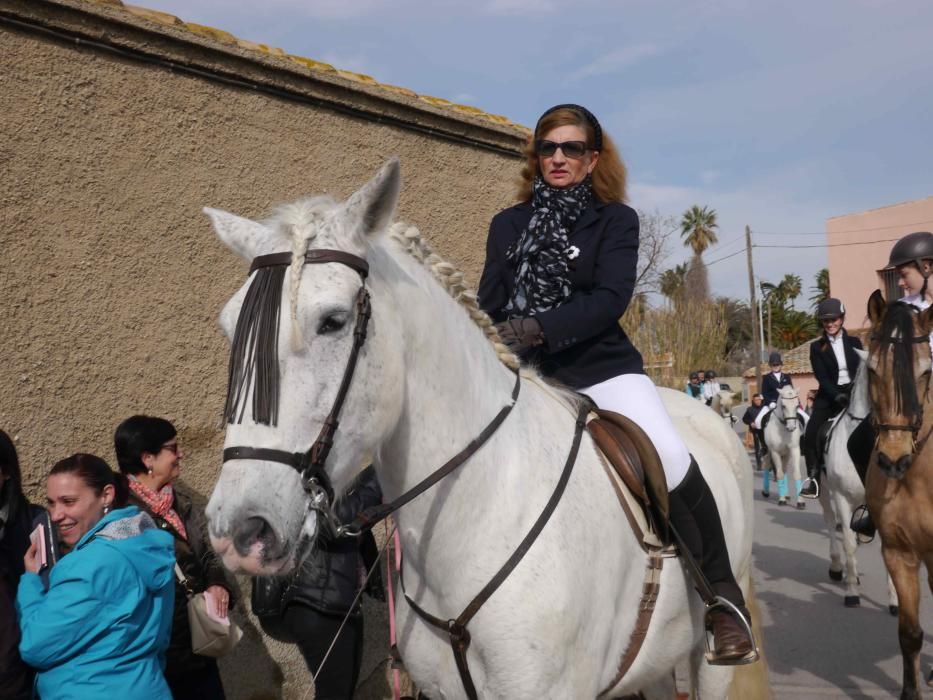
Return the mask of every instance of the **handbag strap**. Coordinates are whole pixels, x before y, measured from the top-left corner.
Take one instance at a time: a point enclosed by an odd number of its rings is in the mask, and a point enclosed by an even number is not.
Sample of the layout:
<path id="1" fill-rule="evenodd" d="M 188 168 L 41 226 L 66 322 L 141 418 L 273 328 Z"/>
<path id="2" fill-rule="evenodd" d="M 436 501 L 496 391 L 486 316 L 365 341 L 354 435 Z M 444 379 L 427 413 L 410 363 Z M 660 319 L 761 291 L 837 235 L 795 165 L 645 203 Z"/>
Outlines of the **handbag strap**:
<path id="1" fill-rule="evenodd" d="M 194 592 L 190 583 L 183 573 L 177 561 L 175 561 L 174 569 L 177 579 L 184 589 L 188 598 L 193 598 Z"/>

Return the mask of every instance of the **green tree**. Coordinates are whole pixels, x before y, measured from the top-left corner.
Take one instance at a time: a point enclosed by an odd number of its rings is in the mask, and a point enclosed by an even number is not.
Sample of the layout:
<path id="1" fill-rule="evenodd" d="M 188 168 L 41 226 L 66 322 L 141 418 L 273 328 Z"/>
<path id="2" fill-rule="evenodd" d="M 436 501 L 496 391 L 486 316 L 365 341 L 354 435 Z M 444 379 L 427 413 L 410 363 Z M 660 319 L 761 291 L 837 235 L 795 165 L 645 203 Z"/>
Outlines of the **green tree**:
<path id="1" fill-rule="evenodd" d="M 815 284 L 810 288 L 813 293 L 809 298 L 813 309 L 822 301 L 830 297 L 830 285 L 829 272 L 828 268 L 823 268 L 816 273 L 814 280 Z"/>
<path id="2" fill-rule="evenodd" d="M 676 304 L 683 296 L 684 284 L 687 271 L 687 263 L 681 263 L 674 267 L 663 271 L 659 277 L 659 287 L 660 293 L 666 297 L 672 304 Z"/>
<path id="3" fill-rule="evenodd" d="M 716 231 L 718 227 L 716 211 L 705 206 L 694 205 L 683 213 L 680 224 L 682 238 L 685 246 L 691 248 L 693 255 L 690 261 L 685 279 L 685 293 L 689 298 L 704 301 L 709 299 L 709 291 L 708 272 L 702 258 L 703 253 L 711 246 L 718 242 Z"/>
<path id="4" fill-rule="evenodd" d="M 793 305 L 794 300 L 802 293 L 802 280 L 798 275 L 792 274 L 786 274 L 779 285 L 782 289 L 785 300 L 790 302 Z"/>

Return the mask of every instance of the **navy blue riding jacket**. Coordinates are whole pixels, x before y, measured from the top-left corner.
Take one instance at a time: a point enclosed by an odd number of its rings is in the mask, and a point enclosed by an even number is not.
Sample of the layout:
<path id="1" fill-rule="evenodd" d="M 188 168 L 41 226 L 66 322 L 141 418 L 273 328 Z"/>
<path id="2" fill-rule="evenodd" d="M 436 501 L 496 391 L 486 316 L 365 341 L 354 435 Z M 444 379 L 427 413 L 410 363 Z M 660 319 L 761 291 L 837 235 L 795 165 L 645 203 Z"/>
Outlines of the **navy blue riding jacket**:
<path id="1" fill-rule="evenodd" d="M 572 295 L 560 305 L 535 315 L 545 334 L 545 344 L 525 359 L 537 364 L 540 372 L 573 388 L 588 387 L 618 375 L 644 372 L 642 357 L 618 323 L 634 293 L 639 240 L 639 219 L 634 209 L 622 203 L 602 203 L 595 200 L 581 215 L 569 237 L 569 244 L 580 252 L 568 261 Z M 487 241 L 486 260 L 479 287 L 479 304 L 497 323 L 507 320 L 504 310 L 514 287 L 516 269 L 513 261 L 507 260 L 506 253 L 529 223 L 533 210 L 531 202 L 524 202 L 499 212 L 492 220 Z"/>
<path id="2" fill-rule="evenodd" d="M 782 373 L 780 380 L 776 379 L 773 373 L 769 373 L 763 376 L 761 392 L 765 404 L 775 403 L 778 401 L 780 389 L 786 386 L 793 386 L 791 379 L 786 373 Z"/>

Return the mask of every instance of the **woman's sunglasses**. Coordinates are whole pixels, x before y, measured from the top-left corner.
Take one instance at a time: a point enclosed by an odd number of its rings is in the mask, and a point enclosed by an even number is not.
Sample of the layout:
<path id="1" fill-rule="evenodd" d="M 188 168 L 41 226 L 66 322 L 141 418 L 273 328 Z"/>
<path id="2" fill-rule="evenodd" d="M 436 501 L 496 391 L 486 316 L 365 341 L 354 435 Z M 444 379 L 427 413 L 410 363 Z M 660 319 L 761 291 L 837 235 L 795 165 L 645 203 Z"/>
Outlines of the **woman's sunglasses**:
<path id="1" fill-rule="evenodd" d="M 583 157 L 587 151 L 591 150 L 584 141 L 575 141 L 556 142 L 548 140 L 538 140 L 536 143 L 536 152 L 538 156 L 545 157 L 550 157 L 554 155 L 559 147 L 565 157 L 573 159 L 579 159 Z"/>

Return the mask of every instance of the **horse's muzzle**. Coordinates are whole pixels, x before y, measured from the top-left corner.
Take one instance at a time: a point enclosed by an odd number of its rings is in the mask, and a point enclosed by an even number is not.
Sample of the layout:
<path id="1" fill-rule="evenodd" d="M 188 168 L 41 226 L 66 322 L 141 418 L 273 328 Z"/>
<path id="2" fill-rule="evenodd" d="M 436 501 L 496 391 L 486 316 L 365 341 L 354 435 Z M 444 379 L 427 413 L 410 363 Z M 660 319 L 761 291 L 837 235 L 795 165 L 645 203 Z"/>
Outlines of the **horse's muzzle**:
<path id="1" fill-rule="evenodd" d="M 878 456 L 878 463 L 880 470 L 889 478 L 899 480 L 903 478 L 912 463 L 912 456 L 910 453 L 902 455 L 898 460 L 893 460 L 883 452 L 879 451 Z"/>

